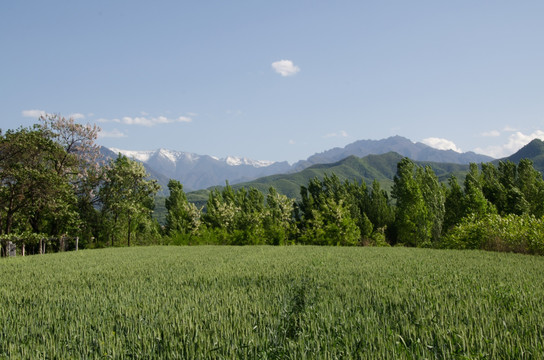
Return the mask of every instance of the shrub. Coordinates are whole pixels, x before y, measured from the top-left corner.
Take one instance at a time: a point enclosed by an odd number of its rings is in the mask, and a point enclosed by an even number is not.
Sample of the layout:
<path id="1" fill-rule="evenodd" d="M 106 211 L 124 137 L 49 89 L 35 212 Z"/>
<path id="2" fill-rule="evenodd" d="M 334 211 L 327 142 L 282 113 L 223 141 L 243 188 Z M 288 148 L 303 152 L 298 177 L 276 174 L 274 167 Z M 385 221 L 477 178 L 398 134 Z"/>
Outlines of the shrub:
<path id="1" fill-rule="evenodd" d="M 495 214 L 478 218 L 472 215 L 465 218 L 445 236 L 440 247 L 446 248 L 461 249 L 479 249 L 495 251 L 524 253 L 544 255 L 544 223 L 542 218 L 539 219 L 531 215 L 518 215 L 510 214 L 506 216 L 500 216 Z"/>

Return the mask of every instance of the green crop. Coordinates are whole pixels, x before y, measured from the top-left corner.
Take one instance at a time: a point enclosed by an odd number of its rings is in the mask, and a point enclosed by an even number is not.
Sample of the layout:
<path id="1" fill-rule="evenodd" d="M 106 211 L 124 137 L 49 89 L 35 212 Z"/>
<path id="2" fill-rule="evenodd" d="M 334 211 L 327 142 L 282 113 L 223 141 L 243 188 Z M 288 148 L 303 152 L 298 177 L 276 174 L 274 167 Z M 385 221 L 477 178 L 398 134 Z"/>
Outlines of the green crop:
<path id="1" fill-rule="evenodd" d="M 109 358 L 122 359 L 385 359 L 522 359 L 541 358 L 544 353 L 544 257 L 489 252 L 395 248 L 272 247 L 235 247 L 201 246 L 197 247 L 158 247 L 116 248 L 4 259 L 0 263 L 0 359 L 31 359 Z"/>

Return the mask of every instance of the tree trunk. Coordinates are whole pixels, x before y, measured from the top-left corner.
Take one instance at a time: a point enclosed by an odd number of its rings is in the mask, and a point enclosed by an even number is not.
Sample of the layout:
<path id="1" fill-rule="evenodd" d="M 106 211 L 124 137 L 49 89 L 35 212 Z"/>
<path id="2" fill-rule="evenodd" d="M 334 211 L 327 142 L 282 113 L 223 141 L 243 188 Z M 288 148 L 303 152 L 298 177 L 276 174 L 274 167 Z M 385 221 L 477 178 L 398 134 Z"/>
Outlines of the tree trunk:
<path id="1" fill-rule="evenodd" d="M 116 231 L 117 229 L 117 222 L 118 218 L 117 213 L 114 218 L 114 225 L 113 230 Z M 114 232 L 112 232 L 111 237 L 111 245 L 113 248 L 114 244 Z"/>
<path id="2" fill-rule="evenodd" d="M 127 241 L 128 247 L 130 247 L 131 231 L 131 218 L 129 215 L 128 220 L 128 236 Z"/>
<path id="3" fill-rule="evenodd" d="M 10 234 L 11 230 L 12 223 L 13 221 L 13 217 L 14 213 L 12 211 L 8 211 L 6 215 L 6 221 L 4 234 Z"/>

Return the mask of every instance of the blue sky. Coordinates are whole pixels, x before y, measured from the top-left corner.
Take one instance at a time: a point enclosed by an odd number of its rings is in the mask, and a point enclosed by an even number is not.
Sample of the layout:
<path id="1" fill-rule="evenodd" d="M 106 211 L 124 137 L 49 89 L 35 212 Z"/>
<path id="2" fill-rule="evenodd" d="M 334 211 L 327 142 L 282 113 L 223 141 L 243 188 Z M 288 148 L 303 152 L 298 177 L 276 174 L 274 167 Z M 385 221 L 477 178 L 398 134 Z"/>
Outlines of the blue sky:
<path id="1" fill-rule="evenodd" d="M 0 8 L 0 127 L 4 129 L 33 125 L 41 112 L 73 116 L 81 123 L 97 123 L 102 129 L 99 144 L 130 150 L 172 149 L 222 157 L 231 155 L 263 160 L 298 160 L 328 149 L 362 139 L 377 139 L 399 135 L 434 146 L 483 153 L 497 157 L 509 155 L 534 138 L 544 138 L 544 1 L 266 1 L 1 1 Z"/>

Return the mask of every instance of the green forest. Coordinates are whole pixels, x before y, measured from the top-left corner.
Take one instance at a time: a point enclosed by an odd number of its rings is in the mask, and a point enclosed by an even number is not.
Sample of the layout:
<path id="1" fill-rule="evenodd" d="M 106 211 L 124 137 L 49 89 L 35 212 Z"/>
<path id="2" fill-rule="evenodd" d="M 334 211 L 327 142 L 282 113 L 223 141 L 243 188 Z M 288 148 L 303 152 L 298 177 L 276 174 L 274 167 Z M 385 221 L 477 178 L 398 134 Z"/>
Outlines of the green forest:
<path id="1" fill-rule="evenodd" d="M 210 191 L 205 206 L 198 206 L 188 201 L 181 182 L 170 179 L 165 203 L 166 217 L 163 224 L 153 217 L 157 197 L 160 187 L 148 174 L 142 164 L 121 155 L 114 159 L 103 160 L 96 142 L 99 130 L 96 126 L 78 124 L 59 115 L 46 115 L 32 127 L 6 130 L 0 133 L 0 237 L 3 255 L 7 255 L 9 246 L 15 245 L 18 253 L 34 254 L 43 251 L 61 251 L 75 248 L 95 248 L 154 244 L 287 245 L 294 244 L 356 246 L 400 246 L 438 248 L 479 249 L 544 255 L 544 180 L 529 159 L 494 163 L 471 164 L 468 173 L 462 178 L 451 175 L 446 182 L 440 181 L 432 167 L 420 165 L 405 157 L 398 162 L 391 189 L 386 189 L 376 179 L 369 185 L 363 180 L 342 180 L 334 173 L 312 179 L 300 188 L 296 198 L 285 196 L 272 186 L 264 192 L 252 187 L 234 188 L 228 184 Z"/>

